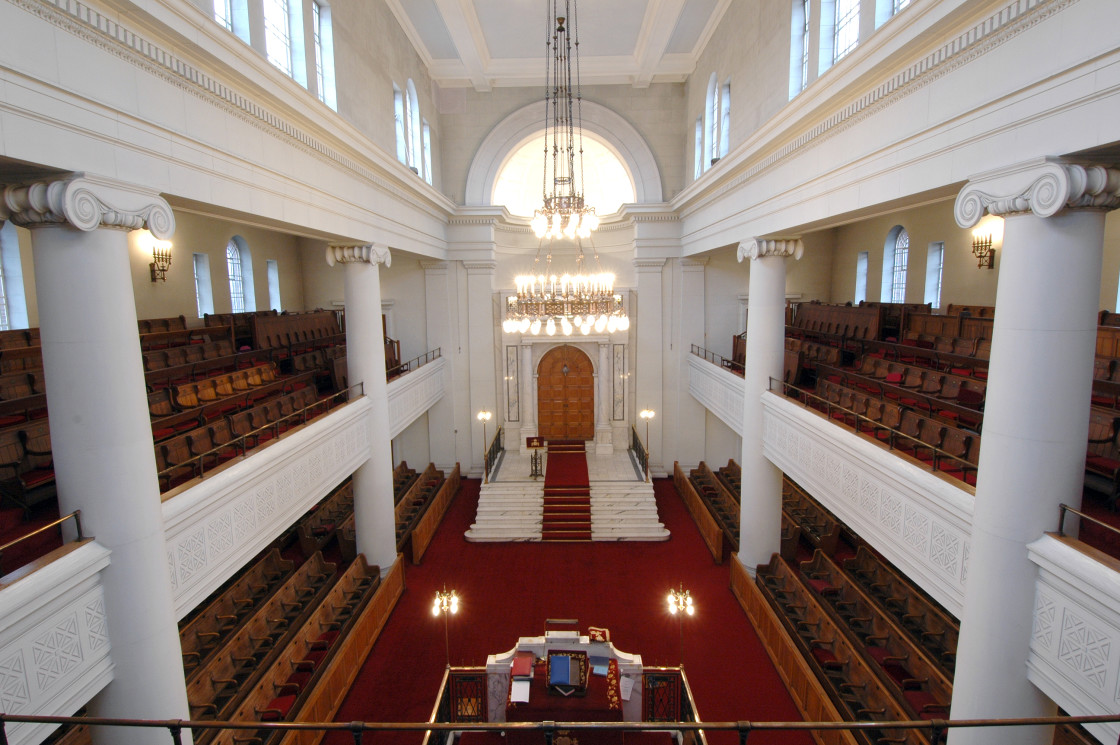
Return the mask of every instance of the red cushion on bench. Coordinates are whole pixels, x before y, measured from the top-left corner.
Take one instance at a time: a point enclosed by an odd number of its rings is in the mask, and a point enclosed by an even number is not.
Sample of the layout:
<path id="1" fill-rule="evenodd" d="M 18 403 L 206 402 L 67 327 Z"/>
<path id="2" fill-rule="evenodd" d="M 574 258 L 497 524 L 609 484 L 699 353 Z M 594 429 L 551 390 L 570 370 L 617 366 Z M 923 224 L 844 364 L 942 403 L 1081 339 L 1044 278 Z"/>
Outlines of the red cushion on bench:
<path id="1" fill-rule="evenodd" d="M 276 721 L 284 719 L 290 711 L 296 700 L 297 696 L 294 694 L 290 694 L 272 699 L 266 707 L 258 712 L 262 721 Z"/>
<path id="2" fill-rule="evenodd" d="M 20 479 L 25 487 L 37 487 L 54 481 L 55 477 L 55 472 L 51 469 L 36 469 L 21 474 Z"/>

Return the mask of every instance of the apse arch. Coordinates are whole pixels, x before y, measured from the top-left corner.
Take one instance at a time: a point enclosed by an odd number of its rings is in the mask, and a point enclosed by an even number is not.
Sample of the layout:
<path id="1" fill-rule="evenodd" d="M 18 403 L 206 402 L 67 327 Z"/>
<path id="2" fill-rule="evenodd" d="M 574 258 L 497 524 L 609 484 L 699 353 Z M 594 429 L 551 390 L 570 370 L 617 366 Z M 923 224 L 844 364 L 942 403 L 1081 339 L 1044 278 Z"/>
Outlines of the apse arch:
<path id="1" fill-rule="evenodd" d="M 464 200 L 466 206 L 489 206 L 496 181 L 509 156 L 528 140 L 543 130 L 543 106 L 538 102 L 526 106 L 512 113 L 494 127 L 479 146 L 468 171 Z M 582 106 L 583 129 L 605 143 L 619 157 L 633 179 L 636 203 L 657 203 L 663 200 L 660 173 L 652 152 L 640 133 L 622 117 L 605 106 L 584 100 Z"/>

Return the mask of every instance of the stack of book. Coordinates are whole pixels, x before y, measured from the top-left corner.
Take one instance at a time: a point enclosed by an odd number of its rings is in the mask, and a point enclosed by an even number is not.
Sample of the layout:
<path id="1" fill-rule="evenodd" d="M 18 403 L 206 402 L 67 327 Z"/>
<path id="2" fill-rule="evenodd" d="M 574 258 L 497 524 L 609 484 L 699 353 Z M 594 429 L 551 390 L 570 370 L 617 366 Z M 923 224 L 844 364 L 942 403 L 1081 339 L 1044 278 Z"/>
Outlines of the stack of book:
<path id="1" fill-rule="evenodd" d="M 511 665 L 511 680 L 510 703 L 528 703 L 535 659 L 535 655 L 528 651 L 519 651 L 515 655 Z"/>
<path id="2" fill-rule="evenodd" d="M 569 697 L 582 684 L 581 677 L 580 662 L 576 657 L 562 654 L 550 654 L 549 659 L 549 685 L 551 690 Z"/>

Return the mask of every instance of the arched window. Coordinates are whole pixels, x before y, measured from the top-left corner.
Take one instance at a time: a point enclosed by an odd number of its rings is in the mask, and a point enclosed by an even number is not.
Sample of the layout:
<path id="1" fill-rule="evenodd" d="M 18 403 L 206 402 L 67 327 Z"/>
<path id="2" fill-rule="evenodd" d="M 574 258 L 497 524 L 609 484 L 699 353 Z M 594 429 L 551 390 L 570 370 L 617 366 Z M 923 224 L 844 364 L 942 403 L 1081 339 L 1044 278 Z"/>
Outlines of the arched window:
<path id="1" fill-rule="evenodd" d="M 868 271 L 869 252 L 865 251 L 857 253 L 855 293 L 853 300 L 854 304 L 858 305 L 866 300 Z"/>
<path id="2" fill-rule="evenodd" d="M 791 42 L 790 63 L 789 96 L 791 100 L 806 88 L 808 75 L 809 27 L 810 9 L 809 0 L 792 0 L 791 25 Z"/>
<path id="3" fill-rule="evenodd" d="M 884 246 L 884 255 L 883 278 L 881 299 L 885 302 L 902 303 L 906 302 L 906 288 L 908 264 L 909 242 L 909 236 L 906 230 L 900 225 L 896 225 L 888 233 Z"/>
<path id="4" fill-rule="evenodd" d="M 582 190 L 587 204 L 594 207 L 600 216 L 616 212 L 623 203 L 633 203 L 637 199 L 634 183 L 630 173 L 617 154 L 596 136 L 585 130 L 583 134 L 583 174 L 577 174 L 576 190 Z M 523 142 L 503 163 L 495 180 L 491 201 L 493 205 L 505 205 L 511 214 L 529 217 L 542 206 L 542 185 L 544 181 L 544 164 L 542 156 L 545 132 L 541 131 Z"/>
<path id="5" fill-rule="evenodd" d="M 729 150 L 730 108 L 730 80 L 721 85 L 720 96 L 719 145 L 717 157 L 722 158 L 726 156 Z"/>
<path id="6" fill-rule="evenodd" d="M 705 131 L 706 141 L 704 170 L 706 171 L 718 157 L 719 129 L 719 92 L 717 79 L 715 73 L 711 74 L 707 90 L 705 108 Z"/>
<path id="7" fill-rule="evenodd" d="M 404 126 L 406 146 L 406 159 L 405 164 L 411 168 L 417 175 L 421 173 L 422 163 L 421 122 L 416 90 L 413 80 L 409 79 L 406 84 L 404 96 Z"/>
<path id="8" fill-rule="evenodd" d="M 433 180 L 432 171 L 431 140 L 430 125 L 425 119 L 422 125 L 422 132 L 423 178 L 428 184 L 432 184 Z"/>
<path id="9" fill-rule="evenodd" d="M 394 95 L 394 109 L 397 153 L 397 157 L 400 162 L 407 165 L 407 144 L 405 130 L 405 110 L 404 95 L 398 86 L 394 83 L 393 87 Z"/>
<path id="10" fill-rule="evenodd" d="M 228 243 L 226 249 L 226 256 L 230 290 L 232 312 L 239 313 L 255 310 L 255 296 L 252 272 L 252 260 L 248 245 L 242 237 L 235 235 Z"/>
<path id="11" fill-rule="evenodd" d="M 695 166 L 694 179 L 699 179 L 703 172 L 703 117 L 698 117 L 696 121 L 694 143 L 694 156 Z"/>

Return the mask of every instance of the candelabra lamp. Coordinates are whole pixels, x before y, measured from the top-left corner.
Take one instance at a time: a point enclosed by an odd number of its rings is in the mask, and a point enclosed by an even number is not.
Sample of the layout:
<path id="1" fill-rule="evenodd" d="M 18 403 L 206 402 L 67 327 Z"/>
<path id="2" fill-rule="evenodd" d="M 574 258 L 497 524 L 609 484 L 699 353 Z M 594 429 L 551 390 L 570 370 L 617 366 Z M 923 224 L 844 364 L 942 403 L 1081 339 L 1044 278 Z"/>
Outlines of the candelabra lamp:
<path id="1" fill-rule="evenodd" d="M 677 616 L 679 629 L 680 643 L 680 665 L 683 670 L 684 647 L 683 644 L 683 618 L 685 615 L 692 616 L 695 614 L 695 607 L 689 591 L 684 589 L 682 584 L 678 590 L 670 590 L 667 598 L 669 611 L 671 615 Z"/>
<path id="2" fill-rule="evenodd" d="M 447 655 L 447 667 L 450 668 L 449 635 L 449 627 L 448 616 L 458 613 L 459 607 L 459 598 L 454 590 L 448 591 L 445 586 L 444 589 L 436 593 L 432 609 L 433 616 L 438 616 L 442 614 L 444 618 L 445 632 L 445 647 Z"/>

